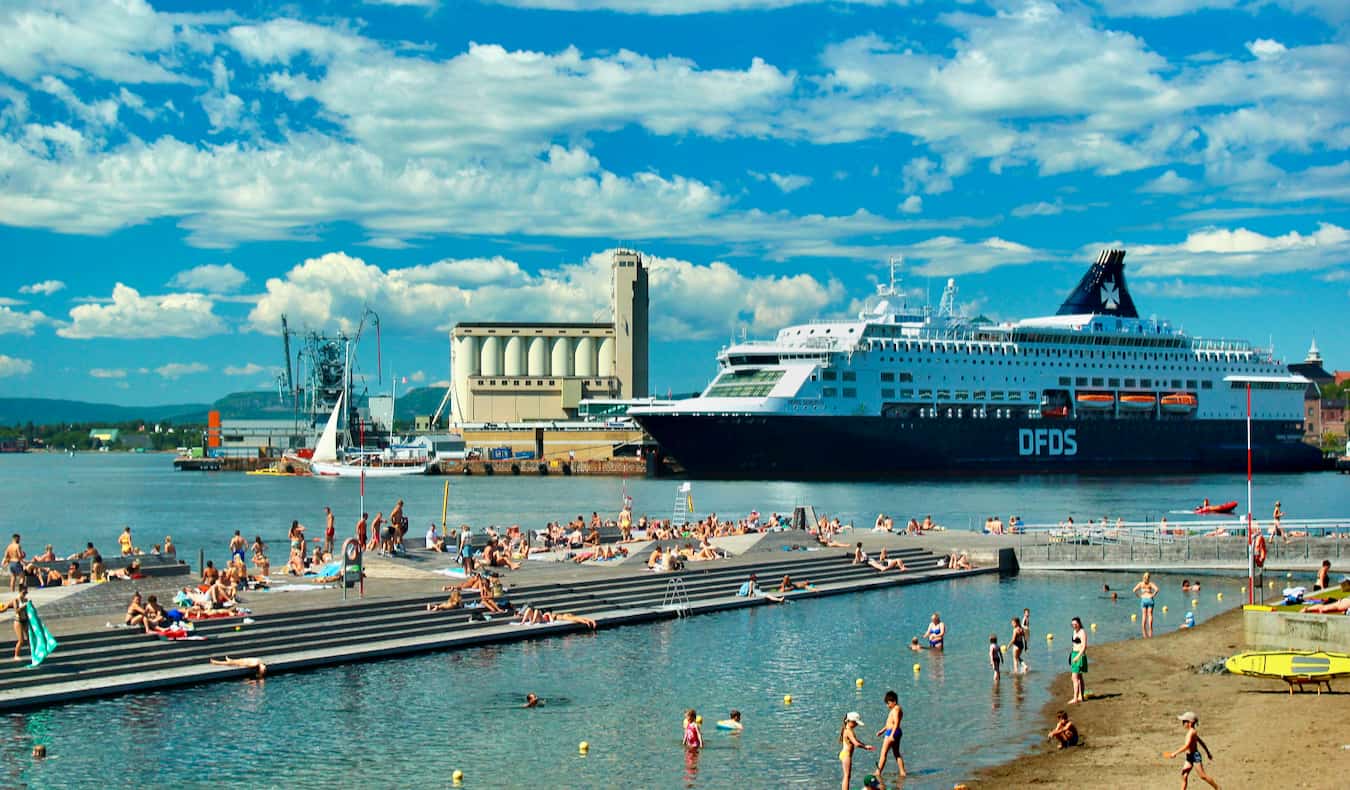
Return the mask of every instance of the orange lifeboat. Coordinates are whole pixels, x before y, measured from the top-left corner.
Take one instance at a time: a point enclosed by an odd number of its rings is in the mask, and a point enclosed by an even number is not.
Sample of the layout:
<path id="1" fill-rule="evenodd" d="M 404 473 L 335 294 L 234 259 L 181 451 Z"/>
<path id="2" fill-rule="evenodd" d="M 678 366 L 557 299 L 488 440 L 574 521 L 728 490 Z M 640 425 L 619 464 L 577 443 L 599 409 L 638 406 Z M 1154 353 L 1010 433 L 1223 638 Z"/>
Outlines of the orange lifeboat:
<path id="1" fill-rule="evenodd" d="M 1127 393 L 1119 396 L 1119 401 L 1122 409 L 1137 410 L 1151 410 L 1157 402 L 1157 398 L 1154 394 L 1148 393 Z"/>
<path id="2" fill-rule="evenodd" d="M 1076 402 L 1080 408 L 1097 409 L 1109 409 L 1114 405 L 1115 401 L 1114 395 L 1107 393 L 1080 393 L 1076 395 Z"/>
<path id="3" fill-rule="evenodd" d="M 1188 393 L 1174 393 L 1161 397 L 1162 410 L 1172 413 L 1190 413 L 1194 411 L 1198 404 L 1198 400 L 1195 395 Z"/>

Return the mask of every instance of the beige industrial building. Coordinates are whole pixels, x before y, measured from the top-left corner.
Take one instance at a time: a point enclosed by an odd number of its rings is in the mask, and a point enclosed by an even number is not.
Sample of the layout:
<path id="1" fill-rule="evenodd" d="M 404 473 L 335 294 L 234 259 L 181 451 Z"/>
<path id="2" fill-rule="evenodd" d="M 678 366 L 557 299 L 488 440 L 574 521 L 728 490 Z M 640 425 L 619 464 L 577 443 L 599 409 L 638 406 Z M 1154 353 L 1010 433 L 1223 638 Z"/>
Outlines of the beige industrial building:
<path id="1" fill-rule="evenodd" d="M 642 398 L 648 396 L 648 274 L 639 252 L 619 249 L 613 256 L 611 279 L 611 323 L 468 322 L 456 324 L 451 331 L 453 412 L 458 423 L 509 423 L 576 419 L 581 400 L 598 398 L 619 399 Z"/>

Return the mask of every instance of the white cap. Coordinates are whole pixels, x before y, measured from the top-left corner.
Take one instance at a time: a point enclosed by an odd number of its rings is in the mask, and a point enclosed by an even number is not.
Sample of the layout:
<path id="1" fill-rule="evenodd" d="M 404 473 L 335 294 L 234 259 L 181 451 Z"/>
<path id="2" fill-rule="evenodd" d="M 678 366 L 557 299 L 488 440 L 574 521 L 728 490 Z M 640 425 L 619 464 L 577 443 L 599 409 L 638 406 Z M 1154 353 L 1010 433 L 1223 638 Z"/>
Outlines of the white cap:
<path id="1" fill-rule="evenodd" d="M 849 712 L 846 717 L 846 721 L 855 723 L 861 725 L 863 724 L 860 714 L 856 712 Z"/>
<path id="2" fill-rule="evenodd" d="M 1194 712 L 1188 711 L 1177 717 L 1179 721 L 1194 723 L 1198 723 L 1198 717 Z"/>

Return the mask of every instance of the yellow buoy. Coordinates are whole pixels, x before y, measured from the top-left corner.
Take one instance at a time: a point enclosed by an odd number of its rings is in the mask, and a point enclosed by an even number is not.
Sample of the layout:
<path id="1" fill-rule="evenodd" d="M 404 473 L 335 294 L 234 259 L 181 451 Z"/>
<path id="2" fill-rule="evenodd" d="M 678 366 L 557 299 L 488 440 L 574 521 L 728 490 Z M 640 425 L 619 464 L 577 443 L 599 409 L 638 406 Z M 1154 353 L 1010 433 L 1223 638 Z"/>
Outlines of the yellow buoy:
<path id="1" fill-rule="evenodd" d="M 1248 591 L 1247 590 L 1246 586 L 1242 586 L 1240 592 L 1244 594 Z"/>
<path id="2" fill-rule="evenodd" d="M 1132 613 L 1130 617 L 1131 621 L 1132 622 L 1136 622 L 1138 617 L 1137 613 Z"/>
<path id="3" fill-rule="evenodd" d="M 789 694 L 783 696 L 783 701 L 785 705 L 790 705 L 792 702 L 792 696 Z"/>
<path id="4" fill-rule="evenodd" d="M 1165 613 L 1168 611 L 1168 607 L 1165 605 L 1162 607 L 1162 611 Z"/>
<path id="5" fill-rule="evenodd" d="M 856 687 L 861 688 L 864 686 L 864 681 L 862 678 L 858 678 L 855 682 Z"/>
<path id="6" fill-rule="evenodd" d="M 462 770 L 457 769 L 452 772 L 452 782 L 457 785 L 462 783 L 463 778 L 463 774 Z"/>
<path id="7" fill-rule="evenodd" d="M 1055 635 L 1051 634 L 1046 634 L 1046 641 L 1053 641 Z"/>
<path id="8" fill-rule="evenodd" d="M 918 674 L 921 670 L 921 666 L 918 662 L 913 665 L 913 671 Z"/>
<path id="9" fill-rule="evenodd" d="M 1217 596 L 1217 600 L 1222 601 L 1223 599 L 1223 594 L 1218 592 Z M 1245 593 L 1245 589 L 1244 587 L 1244 591 Z"/>
<path id="10" fill-rule="evenodd" d="M 1192 606 L 1193 608 L 1197 606 L 1198 606 L 1198 599 L 1192 599 Z"/>
<path id="11" fill-rule="evenodd" d="M 703 722 L 703 718 L 701 715 L 697 715 L 695 721 L 697 724 L 701 725 Z"/>
<path id="12" fill-rule="evenodd" d="M 1000 645 L 1000 651 L 1005 654 L 1008 648 L 1008 647 L 1005 643 L 1005 645 Z"/>
<path id="13" fill-rule="evenodd" d="M 589 743 L 586 741 L 580 741 L 578 748 L 580 754 L 584 755 L 588 753 L 589 747 Z"/>
<path id="14" fill-rule="evenodd" d="M 1095 632 L 1097 629 L 1097 624 L 1095 623 L 1091 623 L 1090 626 L 1090 630 Z"/>

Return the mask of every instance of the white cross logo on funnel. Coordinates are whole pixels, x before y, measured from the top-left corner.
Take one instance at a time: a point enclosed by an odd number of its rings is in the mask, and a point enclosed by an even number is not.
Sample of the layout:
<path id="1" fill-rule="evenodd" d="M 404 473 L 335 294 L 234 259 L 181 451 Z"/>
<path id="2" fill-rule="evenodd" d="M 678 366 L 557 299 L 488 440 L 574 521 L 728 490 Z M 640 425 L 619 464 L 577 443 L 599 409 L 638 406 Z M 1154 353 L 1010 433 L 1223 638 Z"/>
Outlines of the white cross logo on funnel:
<path id="1" fill-rule="evenodd" d="M 1119 306 L 1119 292 L 1113 281 L 1107 280 L 1100 289 L 1100 295 L 1104 309 L 1113 310 Z"/>

